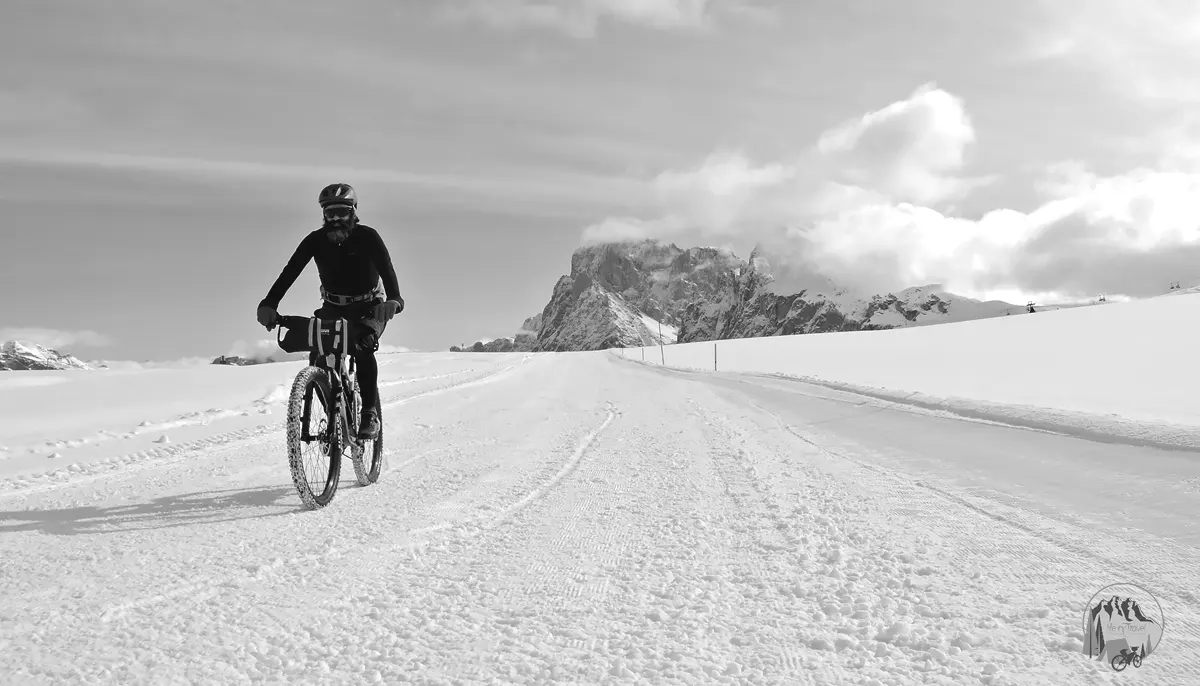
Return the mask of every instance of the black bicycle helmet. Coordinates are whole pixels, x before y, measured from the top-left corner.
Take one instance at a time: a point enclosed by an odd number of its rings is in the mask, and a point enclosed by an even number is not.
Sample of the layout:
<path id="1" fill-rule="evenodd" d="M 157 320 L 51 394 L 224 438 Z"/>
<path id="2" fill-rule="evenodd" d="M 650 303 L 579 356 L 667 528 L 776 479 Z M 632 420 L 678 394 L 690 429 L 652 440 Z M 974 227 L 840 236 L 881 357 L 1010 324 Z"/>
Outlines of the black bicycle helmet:
<path id="1" fill-rule="evenodd" d="M 321 190 L 318 200 L 320 207 L 325 208 L 331 206 L 349 206 L 356 209 L 358 203 L 356 191 L 350 185 L 342 183 L 335 183 L 327 186 Z"/>

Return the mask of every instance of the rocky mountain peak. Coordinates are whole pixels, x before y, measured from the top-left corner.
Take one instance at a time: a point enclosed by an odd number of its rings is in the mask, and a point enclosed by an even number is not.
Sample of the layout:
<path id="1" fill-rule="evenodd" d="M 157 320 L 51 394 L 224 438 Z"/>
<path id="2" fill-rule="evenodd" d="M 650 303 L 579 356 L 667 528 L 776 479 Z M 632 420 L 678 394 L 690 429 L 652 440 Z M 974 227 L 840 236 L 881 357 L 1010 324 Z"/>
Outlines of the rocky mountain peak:
<path id="1" fill-rule="evenodd" d="M 70 355 L 33 343 L 10 340 L 0 345 L 0 370 L 65 370 L 69 369 L 90 370 L 94 368 Z"/>
<path id="2" fill-rule="evenodd" d="M 585 350 L 763 336 L 890 328 L 1001 315 L 1011 312 L 1016 306 L 999 302 L 984 303 L 944 292 L 935 285 L 861 298 L 837 286 L 830 279 L 756 246 L 745 261 L 727 249 L 712 247 L 683 248 L 656 240 L 597 243 L 578 248 L 571 254 L 570 273 L 559 278 L 542 313 L 526 320 L 517 336 L 495 345 L 478 344 L 475 348 L 550 351 Z"/>

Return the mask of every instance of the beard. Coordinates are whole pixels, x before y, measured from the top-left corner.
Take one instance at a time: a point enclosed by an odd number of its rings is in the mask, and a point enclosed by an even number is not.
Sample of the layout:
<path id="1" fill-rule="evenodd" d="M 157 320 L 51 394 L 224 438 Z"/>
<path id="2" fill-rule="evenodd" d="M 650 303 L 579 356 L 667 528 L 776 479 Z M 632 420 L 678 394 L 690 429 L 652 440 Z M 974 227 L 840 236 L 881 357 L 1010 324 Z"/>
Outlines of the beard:
<path id="1" fill-rule="evenodd" d="M 322 227 L 328 240 L 337 245 L 342 244 L 350 235 L 354 227 L 354 222 L 332 222 L 326 221 Z"/>

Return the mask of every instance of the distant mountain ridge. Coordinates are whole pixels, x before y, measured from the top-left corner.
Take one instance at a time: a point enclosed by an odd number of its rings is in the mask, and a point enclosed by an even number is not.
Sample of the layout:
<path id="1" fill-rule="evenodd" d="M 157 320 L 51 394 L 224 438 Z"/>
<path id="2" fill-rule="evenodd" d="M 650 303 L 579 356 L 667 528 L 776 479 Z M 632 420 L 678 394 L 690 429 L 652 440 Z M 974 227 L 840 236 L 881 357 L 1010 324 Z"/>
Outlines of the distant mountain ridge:
<path id="1" fill-rule="evenodd" d="M 768 260 L 755 249 L 745 261 L 728 250 L 712 247 L 681 248 L 654 240 L 633 242 L 609 242 L 581 247 L 572 252 L 570 273 L 559 278 L 543 311 L 525 322 L 520 335 L 470 346 L 465 351 L 577 351 L 726 339 L 839 331 L 876 330 L 1002 316 L 1024 309 L 1002 301 L 980 301 L 945 292 L 936 285 L 917 286 L 902 291 L 859 298 L 818 274 L 803 274 L 797 292 L 784 294 Z"/>
<path id="2" fill-rule="evenodd" d="M 465 347 L 455 346 L 450 347 L 450 352 L 528 352 L 533 351 L 538 331 L 541 326 L 542 314 L 537 314 L 525 320 L 515 336 L 511 337 L 503 337 L 486 341 L 477 341 L 471 346 Z"/>
<path id="3" fill-rule="evenodd" d="M 66 370 L 72 369 L 89 370 L 106 368 L 106 365 L 98 365 L 94 367 L 70 355 L 34 343 L 9 340 L 0 345 L 0 371 L 21 371 Z"/>

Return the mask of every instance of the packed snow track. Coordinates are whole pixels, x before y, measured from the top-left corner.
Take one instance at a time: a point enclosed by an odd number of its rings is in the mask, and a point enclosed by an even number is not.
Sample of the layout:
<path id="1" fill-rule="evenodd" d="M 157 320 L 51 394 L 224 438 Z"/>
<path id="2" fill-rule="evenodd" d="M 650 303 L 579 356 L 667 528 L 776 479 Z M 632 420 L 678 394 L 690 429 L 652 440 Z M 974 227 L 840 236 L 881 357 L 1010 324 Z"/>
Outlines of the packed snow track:
<path id="1" fill-rule="evenodd" d="M 337 683 L 501 684 L 568 683 L 956 685 L 1200 684 L 1200 531 L 1194 523 L 1200 468 L 1193 454 L 1091 442 L 1067 436 L 962 419 L 776 378 L 659 369 L 604 353 L 395 355 L 381 366 L 387 462 L 378 484 L 358 488 L 348 463 L 335 501 L 322 511 L 302 510 L 288 474 L 280 393 L 269 393 L 236 412 L 197 404 L 189 422 L 148 416 L 153 433 L 81 423 L 39 454 L 13 437 L 0 456 L 0 558 L 0 682 L 19 684 Z M 1081 654 L 1083 608 L 1096 591 L 1118 581 L 1152 588 L 1168 615 L 1162 645 L 1141 667 L 1120 673 Z M 222 371 L 230 379 L 260 377 L 279 387 L 300 368 L 290 363 Z M 51 393 L 38 382 L 0 389 L 4 393 Z"/>

